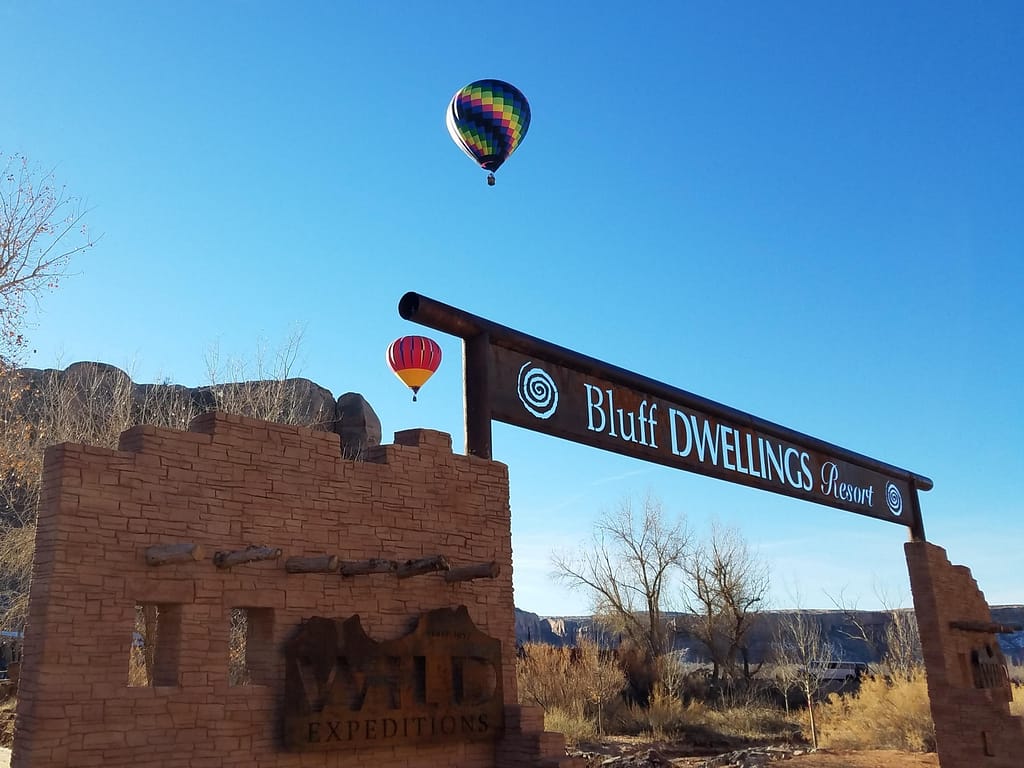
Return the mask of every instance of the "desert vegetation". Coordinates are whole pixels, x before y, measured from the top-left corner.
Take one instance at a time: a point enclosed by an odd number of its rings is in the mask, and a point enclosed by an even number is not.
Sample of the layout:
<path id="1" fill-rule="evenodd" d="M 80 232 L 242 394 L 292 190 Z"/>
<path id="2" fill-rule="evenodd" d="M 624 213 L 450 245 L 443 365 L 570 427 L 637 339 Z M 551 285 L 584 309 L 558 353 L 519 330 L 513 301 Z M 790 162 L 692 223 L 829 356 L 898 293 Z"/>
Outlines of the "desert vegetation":
<path id="1" fill-rule="evenodd" d="M 811 712 L 815 713 L 818 744 L 824 748 L 864 750 L 889 749 L 928 753 L 936 747 L 923 666 L 894 676 L 885 664 L 874 664 L 856 687 L 844 692 L 817 691 L 810 708 L 805 701 L 804 687 L 775 663 L 765 663 L 742 692 L 737 689 L 725 700 L 710 682 L 706 665 L 677 663 L 670 654 L 662 658 L 658 681 L 646 705 L 629 701 L 625 674 L 616 655 L 590 644 L 574 650 L 527 643 L 520 654 L 516 669 L 521 703 L 541 706 L 546 712 L 546 728 L 563 732 L 571 744 L 582 745 L 605 736 L 639 736 L 654 741 L 680 740 L 695 745 L 729 749 L 754 743 L 811 745 Z M 1011 713 L 1024 715 L 1024 683 L 1014 683 Z M 786 703 L 792 684 L 800 690 L 789 707 Z"/>
<path id="2" fill-rule="evenodd" d="M 573 553 L 554 553 L 556 576 L 591 595 L 599 635 L 616 651 L 589 648 L 569 651 L 528 644 L 521 655 L 518 671 L 521 701 L 544 707 L 551 728 L 562 730 L 571 740 L 586 741 L 605 733 L 728 745 L 753 742 L 796 743 L 842 749 L 891 749 L 921 752 L 934 751 L 936 744 L 914 611 L 895 607 L 881 594 L 885 626 L 866 622 L 863 614 L 841 596 L 832 600 L 844 619 L 834 630 L 844 636 L 828 635 L 814 613 L 799 609 L 777 612 L 770 650 L 752 653 L 751 640 L 764 616 L 770 573 L 738 530 L 715 523 L 704 538 L 692 533 L 684 516 L 671 516 L 659 500 L 649 496 L 638 503 L 627 499 L 598 517 L 592 538 Z M 837 639 L 852 641 L 875 661 L 871 665 L 845 667 Z M 697 651 L 702 664 L 685 664 L 676 648 L 678 638 L 685 638 L 688 659 Z M 1020 714 L 1024 692 L 1018 680 L 1011 711 Z M 617 667 L 623 684 L 617 696 L 609 690 Z M 583 692 L 599 689 L 601 706 L 599 711 Z M 1011 667 L 1011 680 L 1022 676 Z"/>

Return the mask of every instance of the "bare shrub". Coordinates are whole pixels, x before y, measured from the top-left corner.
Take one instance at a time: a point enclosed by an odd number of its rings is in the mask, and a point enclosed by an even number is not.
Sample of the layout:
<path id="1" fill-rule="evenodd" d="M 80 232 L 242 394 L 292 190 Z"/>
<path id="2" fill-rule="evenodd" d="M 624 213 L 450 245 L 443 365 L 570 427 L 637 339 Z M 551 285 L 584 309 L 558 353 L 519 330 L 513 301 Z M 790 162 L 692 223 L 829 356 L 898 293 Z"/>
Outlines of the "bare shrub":
<path id="1" fill-rule="evenodd" d="M 293 390 L 294 381 L 292 377 L 302 342 L 302 330 L 294 330 L 277 350 L 271 351 L 265 339 L 258 340 L 256 352 L 252 360 L 239 356 L 222 356 L 216 344 L 207 351 L 206 360 L 208 387 L 216 410 L 277 423 L 311 426 L 309 414 L 302 410 Z"/>
<path id="2" fill-rule="evenodd" d="M 588 721 L 592 730 L 599 735 L 604 733 L 609 717 L 617 708 L 625 682 L 625 676 L 613 658 L 602 653 L 594 642 L 584 642 L 573 648 L 560 648 L 540 643 L 527 644 L 517 662 L 517 678 L 520 702 L 541 706 L 546 712 L 559 711 L 559 717 L 571 717 Z"/>
<path id="3" fill-rule="evenodd" d="M 36 529 L 34 523 L 19 525 L 7 523 L 0 527 L 0 584 L 3 600 L 0 604 L 0 628 L 12 631 L 21 631 L 27 618 L 29 591 Z"/>
<path id="4" fill-rule="evenodd" d="M 930 752 L 935 750 L 935 731 L 931 716 L 926 681 L 922 674 L 908 678 L 898 677 L 888 680 L 880 676 L 864 678 L 857 693 L 830 696 L 825 704 L 819 707 L 818 718 L 822 740 L 827 747 L 853 749 L 896 749 L 908 751 Z"/>
<path id="5" fill-rule="evenodd" d="M 632 707 L 635 720 L 644 724 L 644 730 L 648 732 L 652 738 L 660 740 L 668 738 L 678 733 L 686 723 L 686 707 L 679 698 L 667 692 L 659 685 L 652 694 L 646 708 Z"/>

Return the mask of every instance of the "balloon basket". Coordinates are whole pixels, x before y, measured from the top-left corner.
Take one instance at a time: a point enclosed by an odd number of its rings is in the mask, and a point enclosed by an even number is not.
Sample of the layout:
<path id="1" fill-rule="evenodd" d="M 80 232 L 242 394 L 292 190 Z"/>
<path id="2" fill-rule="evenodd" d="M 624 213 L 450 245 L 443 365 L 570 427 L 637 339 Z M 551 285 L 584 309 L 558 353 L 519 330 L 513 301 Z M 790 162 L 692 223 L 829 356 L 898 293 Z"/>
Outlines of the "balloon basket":
<path id="1" fill-rule="evenodd" d="M 489 173 L 487 177 L 487 182 L 488 186 L 494 186 L 495 184 L 495 177 L 493 173 Z"/>

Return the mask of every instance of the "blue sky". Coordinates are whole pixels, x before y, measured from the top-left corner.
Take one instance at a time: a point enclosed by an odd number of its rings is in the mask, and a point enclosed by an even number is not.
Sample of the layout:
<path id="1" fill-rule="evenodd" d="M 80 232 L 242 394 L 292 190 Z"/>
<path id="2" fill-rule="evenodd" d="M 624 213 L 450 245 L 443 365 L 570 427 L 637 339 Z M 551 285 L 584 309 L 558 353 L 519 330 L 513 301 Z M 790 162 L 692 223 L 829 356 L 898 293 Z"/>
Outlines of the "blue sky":
<path id="1" fill-rule="evenodd" d="M 391 339 L 423 330 L 398 318 L 397 300 L 410 289 L 528 333 L 932 478 L 936 488 L 921 496 L 927 537 L 970 568 L 991 603 L 1022 603 L 1022 366 L 1024 219 L 1024 6 L 1014 2 L 522 3 L 501 8 L 438 3 L 116 2 L 0 2 L 7 75 L 0 110 L 0 151 L 19 151 L 49 167 L 93 208 L 88 221 L 104 238 L 41 305 L 32 336 L 36 368 L 91 358 L 130 368 L 136 380 L 204 384 L 204 356 L 212 344 L 231 355 L 252 355 L 261 339 L 280 345 L 296 327 L 305 333 L 297 371 L 334 392 L 364 393 L 382 419 L 385 435 L 418 425 L 453 433 L 457 451 L 463 447 L 460 341 L 436 334 L 446 361 L 415 403 L 383 363 Z M 588 600 L 550 580 L 550 552 L 584 542 L 599 513 L 650 491 L 703 534 L 712 518 L 737 526 L 772 568 L 774 605 L 830 606 L 829 593 L 872 608 L 878 591 L 908 603 L 903 527 L 736 486 L 494 424 L 494 454 L 510 466 L 516 605 L 543 614 L 585 613 Z M 458 87 L 483 76 L 507 79 L 528 95 L 534 116 L 528 135 L 491 187 L 446 135 L 443 110 Z"/>

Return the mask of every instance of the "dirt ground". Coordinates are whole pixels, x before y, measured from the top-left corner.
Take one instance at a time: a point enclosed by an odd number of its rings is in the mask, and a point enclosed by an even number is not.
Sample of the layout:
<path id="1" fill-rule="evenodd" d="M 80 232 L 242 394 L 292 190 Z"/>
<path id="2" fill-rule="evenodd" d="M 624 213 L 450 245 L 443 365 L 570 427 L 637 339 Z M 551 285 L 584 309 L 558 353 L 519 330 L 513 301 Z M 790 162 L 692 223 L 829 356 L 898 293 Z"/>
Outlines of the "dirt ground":
<path id="1" fill-rule="evenodd" d="M 939 762 L 936 753 L 924 754 L 903 752 L 892 750 L 850 751 L 844 750 L 821 750 L 813 753 L 795 756 L 788 760 L 777 764 L 791 768 L 938 768 Z M 671 761 L 677 766 L 701 766 L 707 758 L 682 758 Z"/>
<path id="2" fill-rule="evenodd" d="M 824 751 L 795 757 L 784 763 L 789 768 L 937 768 L 939 764 L 935 754 L 914 754 L 887 750 L 850 752 L 846 751 Z M 677 766 L 700 766 L 706 758 L 678 758 L 672 761 Z M 10 750 L 0 747 L 0 768 L 8 768 L 10 757 Z"/>
<path id="3" fill-rule="evenodd" d="M 730 755 L 735 766 L 735 751 L 730 747 L 705 745 L 674 741 L 651 742 L 640 737 L 612 737 L 600 743 L 581 744 L 579 749 L 569 753 L 584 758 L 589 766 L 615 768 L 698 768 L 711 759 L 724 755 Z M 807 746 L 768 748 L 782 751 L 771 756 L 769 765 L 784 765 L 788 768 L 939 768 L 938 756 L 934 753 L 913 753 L 894 750 L 854 750 L 824 749 L 813 751 Z M 757 751 L 758 747 L 748 748 Z"/>

